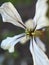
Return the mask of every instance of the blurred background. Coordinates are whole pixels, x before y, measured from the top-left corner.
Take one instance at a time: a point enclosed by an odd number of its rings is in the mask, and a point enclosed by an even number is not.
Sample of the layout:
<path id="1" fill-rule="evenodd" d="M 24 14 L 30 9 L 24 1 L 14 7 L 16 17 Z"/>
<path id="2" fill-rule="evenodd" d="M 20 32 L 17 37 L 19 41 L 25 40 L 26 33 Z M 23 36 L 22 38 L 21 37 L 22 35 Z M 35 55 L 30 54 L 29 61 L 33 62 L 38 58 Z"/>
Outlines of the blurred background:
<path id="1" fill-rule="evenodd" d="M 9 53 L 9 52 L 4 50 L 0 48 L 0 65 L 33 65 L 33 62 L 32 57 L 29 50 L 29 42 L 28 40 L 27 44 L 21 45 L 23 44 L 18 43 L 15 47 L 15 52 L 13 53 Z M 15 7 L 18 11 L 20 15 L 22 18 L 23 22 L 24 22 L 29 19 L 34 17 L 35 13 L 35 7 L 37 0 L 0 0 L 0 5 L 4 3 L 5 2 L 12 2 Z M 9 23 L 4 23 L 2 22 L 2 18 L 0 14 L 0 43 L 1 45 L 1 41 L 7 37 L 10 37 L 18 34 L 23 32 L 23 30 L 20 30 L 22 29 L 18 27 L 18 28 L 15 26 Z M 40 39 L 45 43 L 47 51 L 46 53 L 48 56 L 49 58 L 49 28 L 47 28 L 44 35 L 44 36 L 45 37 Z M 48 12 L 48 14 L 49 14 L 49 13 Z"/>

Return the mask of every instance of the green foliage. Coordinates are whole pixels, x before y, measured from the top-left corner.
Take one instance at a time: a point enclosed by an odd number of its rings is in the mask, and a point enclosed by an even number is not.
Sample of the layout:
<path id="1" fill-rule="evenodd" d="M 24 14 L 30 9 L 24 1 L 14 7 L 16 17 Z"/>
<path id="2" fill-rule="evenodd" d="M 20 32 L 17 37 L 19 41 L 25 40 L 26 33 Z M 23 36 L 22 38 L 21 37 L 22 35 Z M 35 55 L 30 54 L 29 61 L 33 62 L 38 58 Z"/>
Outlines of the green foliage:
<path id="1" fill-rule="evenodd" d="M 32 3 L 34 1 L 32 0 L 0 0 L 0 3 L 7 2 L 11 2 L 16 5 L 22 5 L 20 4 L 28 5 Z"/>
<path id="2" fill-rule="evenodd" d="M 15 52 L 11 54 L 12 57 L 17 58 L 18 58 L 20 54 L 19 53 L 16 49 Z"/>
<path id="3" fill-rule="evenodd" d="M 20 55 L 20 54 L 16 49 L 13 53 L 9 53 L 9 51 L 6 51 L 4 54 L 6 58 L 13 58 L 14 59 L 19 57 Z"/>
<path id="4" fill-rule="evenodd" d="M 3 40 L 4 39 L 6 39 L 4 38 L 14 36 L 14 32 L 6 32 L 1 35 Z"/>

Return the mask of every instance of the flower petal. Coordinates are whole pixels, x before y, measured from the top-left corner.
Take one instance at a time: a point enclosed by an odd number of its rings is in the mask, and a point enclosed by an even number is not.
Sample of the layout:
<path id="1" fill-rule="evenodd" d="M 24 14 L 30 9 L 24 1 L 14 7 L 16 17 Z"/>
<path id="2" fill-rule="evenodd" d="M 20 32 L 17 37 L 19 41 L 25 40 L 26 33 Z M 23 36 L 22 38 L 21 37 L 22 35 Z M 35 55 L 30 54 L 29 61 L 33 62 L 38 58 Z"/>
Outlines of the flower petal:
<path id="1" fill-rule="evenodd" d="M 26 34 L 22 33 L 24 34 L 17 35 L 13 37 L 8 37 L 1 42 L 1 48 L 3 48 L 5 50 L 9 50 L 9 52 L 14 52 L 14 46 L 21 40 L 21 36 L 22 37 Z"/>
<path id="2" fill-rule="evenodd" d="M 14 51 L 14 46 L 13 46 L 8 49 L 9 53 L 13 53 Z"/>
<path id="3" fill-rule="evenodd" d="M 43 16 L 44 17 L 40 17 L 42 18 L 38 20 L 36 30 L 46 27 L 48 27 L 49 25 L 49 19 Z"/>
<path id="4" fill-rule="evenodd" d="M 30 51 L 32 55 L 34 63 L 34 65 L 49 65 L 49 60 L 45 53 L 39 48 L 34 39 L 33 38 L 33 42 L 31 39 L 30 46 Z"/>
<path id="5" fill-rule="evenodd" d="M 46 16 L 47 10 L 48 12 L 48 7 L 47 0 L 38 0 L 36 4 L 36 10 L 34 19 L 35 23 L 38 23 L 39 18 L 41 21 L 41 17 Z"/>
<path id="6" fill-rule="evenodd" d="M 39 47 L 45 52 L 46 52 L 46 48 L 43 42 L 37 37 L 36 38 L 36 42 Z"/>
<path id="7" fill-rule="evenodd" d="M 0 8 L 0 14 L 2 15 L 3 21 L 4 22 L 8 22 L 20 27 L 24 28 L 24 25 L 20 16 L 18 12 L 12 4 L 13 3 L 7 2 L 3 4 L 2 5 Z"/>
<path id="8" fill-rule="evenodd" d="M 25 24 L 28 30 L 29 29 L 34 29 L 36 24 L 34 23 L 33 19 L 30 19 L 26 21 Z"/>
<path id="9" fill-rule="evenodd" d="M 30 38 L 25 36 L 21 38 L 20 43 L 24 44 L 25 43 L 29 40 L 29 39 Z"/>

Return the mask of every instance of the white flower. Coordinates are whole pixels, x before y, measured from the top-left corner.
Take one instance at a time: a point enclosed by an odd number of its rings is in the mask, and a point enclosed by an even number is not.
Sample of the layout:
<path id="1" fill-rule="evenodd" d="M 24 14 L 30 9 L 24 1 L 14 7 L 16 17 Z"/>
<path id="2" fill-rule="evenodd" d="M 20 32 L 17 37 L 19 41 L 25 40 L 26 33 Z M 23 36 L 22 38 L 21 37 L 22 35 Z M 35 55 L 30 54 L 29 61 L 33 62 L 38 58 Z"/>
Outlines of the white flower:
<path id="1" fill-rule="evenodd" d="M 1 48 L 5 49 L 3 50 L 8 50 L 10 52 L 14 52 L 14 46 L 19 42 L 21 42 L 23 44 L 30 39 L 30 48 L 29 46 L 30 50 L 30 51 L 32 55 L 34 63 L 34 65 L 49 65 L 49 60 L 45 53 L 46 49 L 44 43 L 39 39 L 40 35 L 41 37 L 44 32 L 45 30 L 46 29 L 44 28 L 49 26 L 49 20 L 46 16 L 46 15 L 48 8 L 49 5 L 47 4 L 47 0 L 38 0 L 36 4 L 36 9 L 35 16 L 33 19 L 29 19 L 29 20 L 25 22 L 27 23 L 23 23 L 21 18 L 19 14 L 12 4 L 9 2 L 3 4 L 0 8 L 0 14 L 2 15 L 3 21 L 4 22 L 8 22 L 20 27 L 24 29 L 26 31 L 24 33 L 17 35 L 13 37 L 8 37 L 1 42 Z"/>

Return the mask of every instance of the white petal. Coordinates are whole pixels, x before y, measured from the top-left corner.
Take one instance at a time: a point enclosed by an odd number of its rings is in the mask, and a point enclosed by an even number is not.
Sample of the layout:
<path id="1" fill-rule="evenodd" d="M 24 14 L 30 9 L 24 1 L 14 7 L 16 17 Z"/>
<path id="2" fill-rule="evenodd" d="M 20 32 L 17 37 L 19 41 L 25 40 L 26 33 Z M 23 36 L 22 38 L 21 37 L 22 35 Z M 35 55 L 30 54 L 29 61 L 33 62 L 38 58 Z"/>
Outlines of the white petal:
<path id="1" fill-rule="evenodd" d="M 48 7 L 47 0 L 38 0 L 36 4 L 36 10 L 34 20 L 37 24 L 39 19 L 41 20 L 41 16 L 42 17 L 46 16 L 48 9 Z M 43 21 L 42 20 L 42 22 L 43 22 Z M 40 24 L 41 24 L 41 23 L 40 22 Z"/>
<path id="2" fill-rule="evenodd" d="M 45 44 L 37 37 L 36 38 L 36 42 L 39 47 L 45 52 L 46 50 Z"/>
<path id="3" fill-rule="evenodd" d="M 24 34 L 17 35 L 13 37 L 8 37 L 1 42 L 1 48 L 3 48 L 5 50 L 9 50 L 9 52 L 14 52 L 14 46 L 21 40 L 21 36 L 22 37 L 26 34 L 22 33 Z"/>
<path id="4" fill-rule="evenodd" d="M 0 8 L 0 14 L 2 15 L 3 21 L 4 22 L 8 22 L 20 27 L 24 28 L 24 25 L 20 16 L 18 12 L 12 4 L 13 3 L 7 2 L 3 4 L 2 5 Z"/>
<path id="5" fill-rule="evenodd" d="M 38 20 L 36 30 L 39 29 L 43 28 L 44 27 L 48 27 L 49 25 L 49 19 L 45 17 L 40 17 L 42 18 Z"/>
<path id="6" fill-rule="evenodd" d="M 8 49 L 9 53 L 13 53 L 14 51 L 14 46 L 12 46 L 12 47 Z"/>
<path id="7" fill-rule="evenodd" d="M 37 65 L 35 59 L 35 57 L 33 49 L 33 40 L 31 38 L 30 43 L 30 47 L 29 48 L 33 58 L 33 61 L 34 65 Z M 37 57 L 37 59 L 38 59 L 38 58 Z"/>
<path id="8" fill-rule="evenodd" d="M 34 65 L 49 65 L 49 60 L 45 53 L 38 46 L 33 38 L 33 41 L 31 40 L 31 42 L 30 42 L 30 50 L 33 58 L 33 57 Z M 32 43 L 33 42 L 33 43 Z"/>
<path id="9" fill-rule="evenodd" d="M 28 30 L 29 29 L 34 29 L 36 24 L 34 23 L 33 19 L 30 19 L 26 21 L 25 24 Z"/>
<path id="10" fill-rule="evenodd" d="M 29 39 L 30 38 L 25 36 L 21 38 L 20 43 L 24 44 L 25 43 L 29 40 Z"/>

